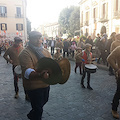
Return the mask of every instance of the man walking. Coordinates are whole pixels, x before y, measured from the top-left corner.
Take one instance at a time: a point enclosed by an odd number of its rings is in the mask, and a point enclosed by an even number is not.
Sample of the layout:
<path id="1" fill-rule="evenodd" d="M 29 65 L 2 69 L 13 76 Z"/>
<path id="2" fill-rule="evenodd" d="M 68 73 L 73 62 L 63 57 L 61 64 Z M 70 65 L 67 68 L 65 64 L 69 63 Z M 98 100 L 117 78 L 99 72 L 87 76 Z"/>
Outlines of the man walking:
<path id="1" fill-rule="evenodd" d="M 15 72 L 14 70 L 17 65 L 19 65 L 19 61 L 18 56 L 20 52 L 21 52 L 23 48 L 22 43 L 22 39 L 18 37 L 15 37 L 14 40 L 14 45 L 8 48 L 4 55 L 3 56 L 7 62 L 11 63 L 12 64 L 12 68 L 14 77 L 14 81 L 15 95 L 14 97 L 17 99 L 18 97 L 19 88 L 18 87 L 18 77 Z"/>

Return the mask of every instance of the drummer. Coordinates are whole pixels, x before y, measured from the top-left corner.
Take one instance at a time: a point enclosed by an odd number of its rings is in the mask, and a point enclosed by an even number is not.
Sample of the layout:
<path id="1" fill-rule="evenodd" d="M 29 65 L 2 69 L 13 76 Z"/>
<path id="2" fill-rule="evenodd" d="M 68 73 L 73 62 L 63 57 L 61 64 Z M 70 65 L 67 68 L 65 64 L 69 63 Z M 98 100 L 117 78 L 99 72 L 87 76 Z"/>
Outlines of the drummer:
<path id="1" fill-rule="evenodd" d="M 91 49 L 92 45 L 88 43 L 87 43 L 85 47 L 85 51 L 84 49 L 82 56 L 84 62 L 83 63 L 83 67 L 84 65 L 83 70 L 83 75 L 81 79 L 81 84 L 82 88 L 85 88 L 84 83 L 84 79 L 86 75 L 86 71 L 87 73 L 87 88 L 91 90 L 93 90 L 93 89 L 90 85 L 90 72 L 87 72 L 85 69 L 85 64 L 91 64 L 92 62 L 92 56 Z"/>
<path id="2" fill-rule="evenodd" d="M 14 70 L 17 65 L 19 65 L 19 63 L 18 56 L 20 52 L 21 52 L 23 48 L 22 43 L 22 39 L 18 37 L 15 37 L 14 40 L 14 45 L 8 48 L 4 55 L 3 56 L 7 62 L 8 62 L 12 64 L 12 68 L 14 77 L 14 81 L 15 95 L 14 97 L 17 99 L 18 97 L 19 88 L 18 87 L 18 77 L 15 73 Z"/>
<path id="3" fill-rule="evenodd" d="M 45 79 L 49 78 L 49 74 L 47 70 L 41 71 L 41 73 L 36 72 L 36 68 L 38 60 L 43 57 L 45 57 L 52 58 L 51 54 L 46 50 L 48 49 L 43 48 L 42 43 L 42 35 L 41 33 L 36 31 L 33 31 L 29 33 L 29 42 L 27 47 L 23 50 L 19 56 L 20 63 L 22 70 L 23 86 L 25 90 L 27 90 L 28 95 L 30 99 L 32 109 L 27 116 L 29 120 L 40 120 L 42 119 L 43 107 L 47 102 L 49 97 L 49 93 L 50 87 L 49 85 L 41 81 L 41 77 L 43 77 Z"/>

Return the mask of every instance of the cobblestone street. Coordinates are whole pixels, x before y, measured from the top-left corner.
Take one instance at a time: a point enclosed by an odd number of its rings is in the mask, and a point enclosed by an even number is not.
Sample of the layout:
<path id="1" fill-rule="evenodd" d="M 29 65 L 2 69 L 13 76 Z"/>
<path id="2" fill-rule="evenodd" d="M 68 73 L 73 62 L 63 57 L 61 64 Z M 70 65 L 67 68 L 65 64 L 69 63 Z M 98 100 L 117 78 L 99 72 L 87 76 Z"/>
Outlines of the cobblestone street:
<path id="1" fill-rule="evenodd" d="M 43 116 L 43 120 L 114 120 L 114 119 L 111 114 L 111 103 L 114 93 L 115 93 L 116 85 L 114 76 L 109 76 L 107 71 L 99 69 L 96 73 L 91 75 L 91 85 L 93 88 L 92 92 L 91 90 L 81 88 L 80 83 L 81 76 L 80 75 L 78 71 L 77 70 L 77 74 L 74 73 L 74 69 L 75 65 L 73 61 L 71 61 L 71 74 L 69 79 L 67 83 L 63 85 L 59 85 L 59 84 L 51 86 L 49 101 L 45 106 L 44 109 Z M 0 58 L 0 108 L 0 120 L 28 120 L 26 116 L 28 112 L 29 112 L 31 108 L 30 103 L 25 100 L 24 91 L 22 85 L 22 79 L 19 79 L 19 89 L 20 87 L 19 93 L 19 97 L 18 99 L 14 99 L 14 89 L 13 80 L 12 69 L 11 65 L 6 63 L 6 62 L 1 55 Z M 85 80 L 85 87 L 86 85 L 86 78 Z"/>

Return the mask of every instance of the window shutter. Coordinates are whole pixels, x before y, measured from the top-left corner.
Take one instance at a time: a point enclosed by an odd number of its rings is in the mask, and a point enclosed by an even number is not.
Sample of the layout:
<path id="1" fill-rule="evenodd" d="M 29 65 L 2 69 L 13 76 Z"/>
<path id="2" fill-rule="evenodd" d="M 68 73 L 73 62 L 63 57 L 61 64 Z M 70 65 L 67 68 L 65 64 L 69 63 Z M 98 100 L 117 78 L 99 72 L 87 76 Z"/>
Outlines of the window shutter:
<path id="1" fill-rule="evenodd" d="M 2 29 L 2 23 L 1 25 L 1 31 Z"/>
<path id="2" fill-rule="evenodd" d="M 7 24 L 5 24 L 5 30 L 7 30 Z"/>
<path id="3" fill-rule="evenodd" d="M 18 24 L 16 24 L 16 30 L 18 30 Z"/>
<path id="4" fill-rule="evenodd" d="M 1 5 L 0 7 L 0 14 L 1 12 Z"/>
<path id="5" fill-rule="evenodd" d="M 7 13 L 7 7 L 5 7 L 5 13 Z"/>
<path id="6" fill-rule="evenodd" d="M 21 32 L 23 29 L 23 24 L 21 24 Z"/>

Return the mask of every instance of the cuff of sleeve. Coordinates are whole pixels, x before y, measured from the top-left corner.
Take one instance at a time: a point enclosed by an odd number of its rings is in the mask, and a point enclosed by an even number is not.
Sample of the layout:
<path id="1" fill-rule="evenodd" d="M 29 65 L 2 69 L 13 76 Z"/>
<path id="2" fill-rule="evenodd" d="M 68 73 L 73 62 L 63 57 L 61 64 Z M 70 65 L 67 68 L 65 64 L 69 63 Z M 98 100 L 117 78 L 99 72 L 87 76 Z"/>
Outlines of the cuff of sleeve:
<path id="1" fill-rule="evenodd" d="M 36 70 L 29 68 L 25 71 L 24 77 L 27 79 L 29 79 L 29 75 L 32 74 L 30 73 Z"/>

